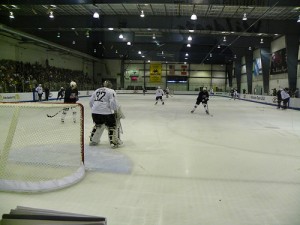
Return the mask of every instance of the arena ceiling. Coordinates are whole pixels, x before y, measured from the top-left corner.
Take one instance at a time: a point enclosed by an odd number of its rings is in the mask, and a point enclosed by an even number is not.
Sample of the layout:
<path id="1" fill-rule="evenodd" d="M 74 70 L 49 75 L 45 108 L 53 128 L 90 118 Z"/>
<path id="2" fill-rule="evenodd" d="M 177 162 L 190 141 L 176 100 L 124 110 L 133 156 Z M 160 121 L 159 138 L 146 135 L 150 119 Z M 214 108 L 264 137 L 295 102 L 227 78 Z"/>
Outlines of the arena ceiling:
<path id="1" fill-rule="evenodd" d="M 117 0 L 25 0 L 2 0 L 0 8 L 0 35 L 9 36 L 14 38 L 24 45 L 32 44 L 44 46 L 50 51 L 60 51 L 64 54 L 72 54 L 91 60 L 97 60 L 105 58 L 114 59 L 199 63 L 224 64 L 232 62 L 234 59 L 258 48 L 269 48 L 271 41 L 283 35 L 300 35 L 300 25 L 298 21 L 300 14 L 300 2 L 295 0 L 174 0 L 151 0 L 147 1 Z M 197 15 L 197 20 L 190 20 L 193 13 Z M 92 18 L 95 12 L 99 13 L 99 18 Z M 54 18 L 49 18 L 49 14 L 53 14 Z M 241 20 L 245 15 L 248 20 Z M 15 18 L 10 18 L 12 13 Z M 140 16 L 143 11 L 144 17 Z M 122 34 L 123 38 L 118 37 Z M 188 40 L 189 36 L 193 39 Z"/>

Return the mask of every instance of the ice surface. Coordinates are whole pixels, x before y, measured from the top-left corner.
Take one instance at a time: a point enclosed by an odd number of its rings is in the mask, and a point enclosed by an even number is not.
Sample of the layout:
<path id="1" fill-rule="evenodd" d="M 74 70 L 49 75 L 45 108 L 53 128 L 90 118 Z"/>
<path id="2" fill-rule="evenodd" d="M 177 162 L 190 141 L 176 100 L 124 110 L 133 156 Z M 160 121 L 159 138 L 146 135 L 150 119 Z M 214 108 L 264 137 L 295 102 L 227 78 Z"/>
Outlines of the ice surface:
<path id="1" fill-rule="evenodd" d="M 300 141 L 300 112 L 292 110 L 279 110 L 272 106 L 237 100 L 233 101 L 223 97 L 211 97 L 208 103 L 212 116 L 206 114 L 201 104 L 192 115 L 189 111 L 193 108 L 197 95 L 175 95 L 164 100 L 166 105 L 155 104 L 155 95 L 126 94 L 117 96 L 127 119 L 122 120 L 124 146 L 117 149 L 109 149 L 107 133 L 104 133 L 99 146 L 88 146 L 89 135 L 93 126 L 87 97 L 79 100 L 85 107 L 85 141 L 87 174 L 83 180 L 74 186 L 58 191 L 40 194 L 30 194 L 0 193 L 0 213 L 5 213 L 19 205 L 107 217 L 109 225 L 244 225 L 260 225 L 264 224 L 281 225 L 300 225 Z"/>

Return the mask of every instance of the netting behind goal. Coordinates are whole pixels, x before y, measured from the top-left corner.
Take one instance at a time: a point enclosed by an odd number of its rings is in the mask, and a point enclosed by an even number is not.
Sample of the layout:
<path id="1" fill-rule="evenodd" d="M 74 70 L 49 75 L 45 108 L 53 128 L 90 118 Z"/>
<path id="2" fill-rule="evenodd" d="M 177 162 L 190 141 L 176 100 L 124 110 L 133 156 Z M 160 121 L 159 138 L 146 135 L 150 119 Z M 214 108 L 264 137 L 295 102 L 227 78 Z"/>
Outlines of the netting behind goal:
<path id="1" fill-rule="evenodd" d="M 48 191 L 66 187 L 71 185 L 77 182 L 83 178 L 85 173 L 83 162 L 84 162 L 83 137 L 84 112 L 82 104 L 71 104 L 33 103 L 0 103 L 0 190 L 25 192 Z M 61 123 L 61 116 L 64 108 L 69 108 L 64 123 Z M 73 121 L 73 112 L 76 112 L 76 122 Z"/>

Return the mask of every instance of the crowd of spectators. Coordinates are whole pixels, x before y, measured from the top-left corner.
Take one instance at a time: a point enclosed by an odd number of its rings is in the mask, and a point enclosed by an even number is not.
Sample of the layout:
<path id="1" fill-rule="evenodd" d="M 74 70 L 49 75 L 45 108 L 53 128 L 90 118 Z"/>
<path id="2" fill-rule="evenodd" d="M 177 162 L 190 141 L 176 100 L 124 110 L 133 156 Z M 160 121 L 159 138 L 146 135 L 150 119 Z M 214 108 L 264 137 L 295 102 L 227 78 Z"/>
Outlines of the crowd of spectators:
<path id="1" fill-rule="evenodd" d="M 26 92 L 30 92 L 35 89 L 38 84 L 43 84 L 43 87 L 47 87 L 52 91 L 58 91 L 61 87 L 65 87 L 69 84 L 71 80 L 75 81 L 78 85 L 78 88 L 82 90 L 87 90 L 92 89 L 93 85 L 92 80 L 86 73 L 85 75 L 83 71 L 79 71 L 49 66 L 46 62 L 46 65 L 44 66 L 36 62 L 34 64 L 11 60 L 6 60 L 2 59 L 0 62 L 0 93 L 9 93 Z"/>

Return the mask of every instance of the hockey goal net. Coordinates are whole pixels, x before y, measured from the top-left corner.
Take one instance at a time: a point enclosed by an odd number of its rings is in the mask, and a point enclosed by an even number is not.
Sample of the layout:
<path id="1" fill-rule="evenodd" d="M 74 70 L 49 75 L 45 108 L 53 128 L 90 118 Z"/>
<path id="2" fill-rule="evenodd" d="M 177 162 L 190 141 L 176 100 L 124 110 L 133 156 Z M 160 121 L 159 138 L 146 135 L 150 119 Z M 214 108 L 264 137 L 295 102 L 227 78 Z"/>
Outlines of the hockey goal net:
<path id="1" fill-rule="evenodd" d="M 66 187 L 71 185 L 77 182 L 83 178 L 85 173 L 84 166 L 84 133 L 83 122 L 84 114 L 83 106 L 81 104 L 41 103 L 0 103 L 0 190 L 5 191 L 31 192 L 44 191 L 49 191 Z M 65 118 L 65 122 L 61 123 L 61 116 L 64 109 L 69 109 Z M 77 119 L 73 121 L 73 116 Z"/>

